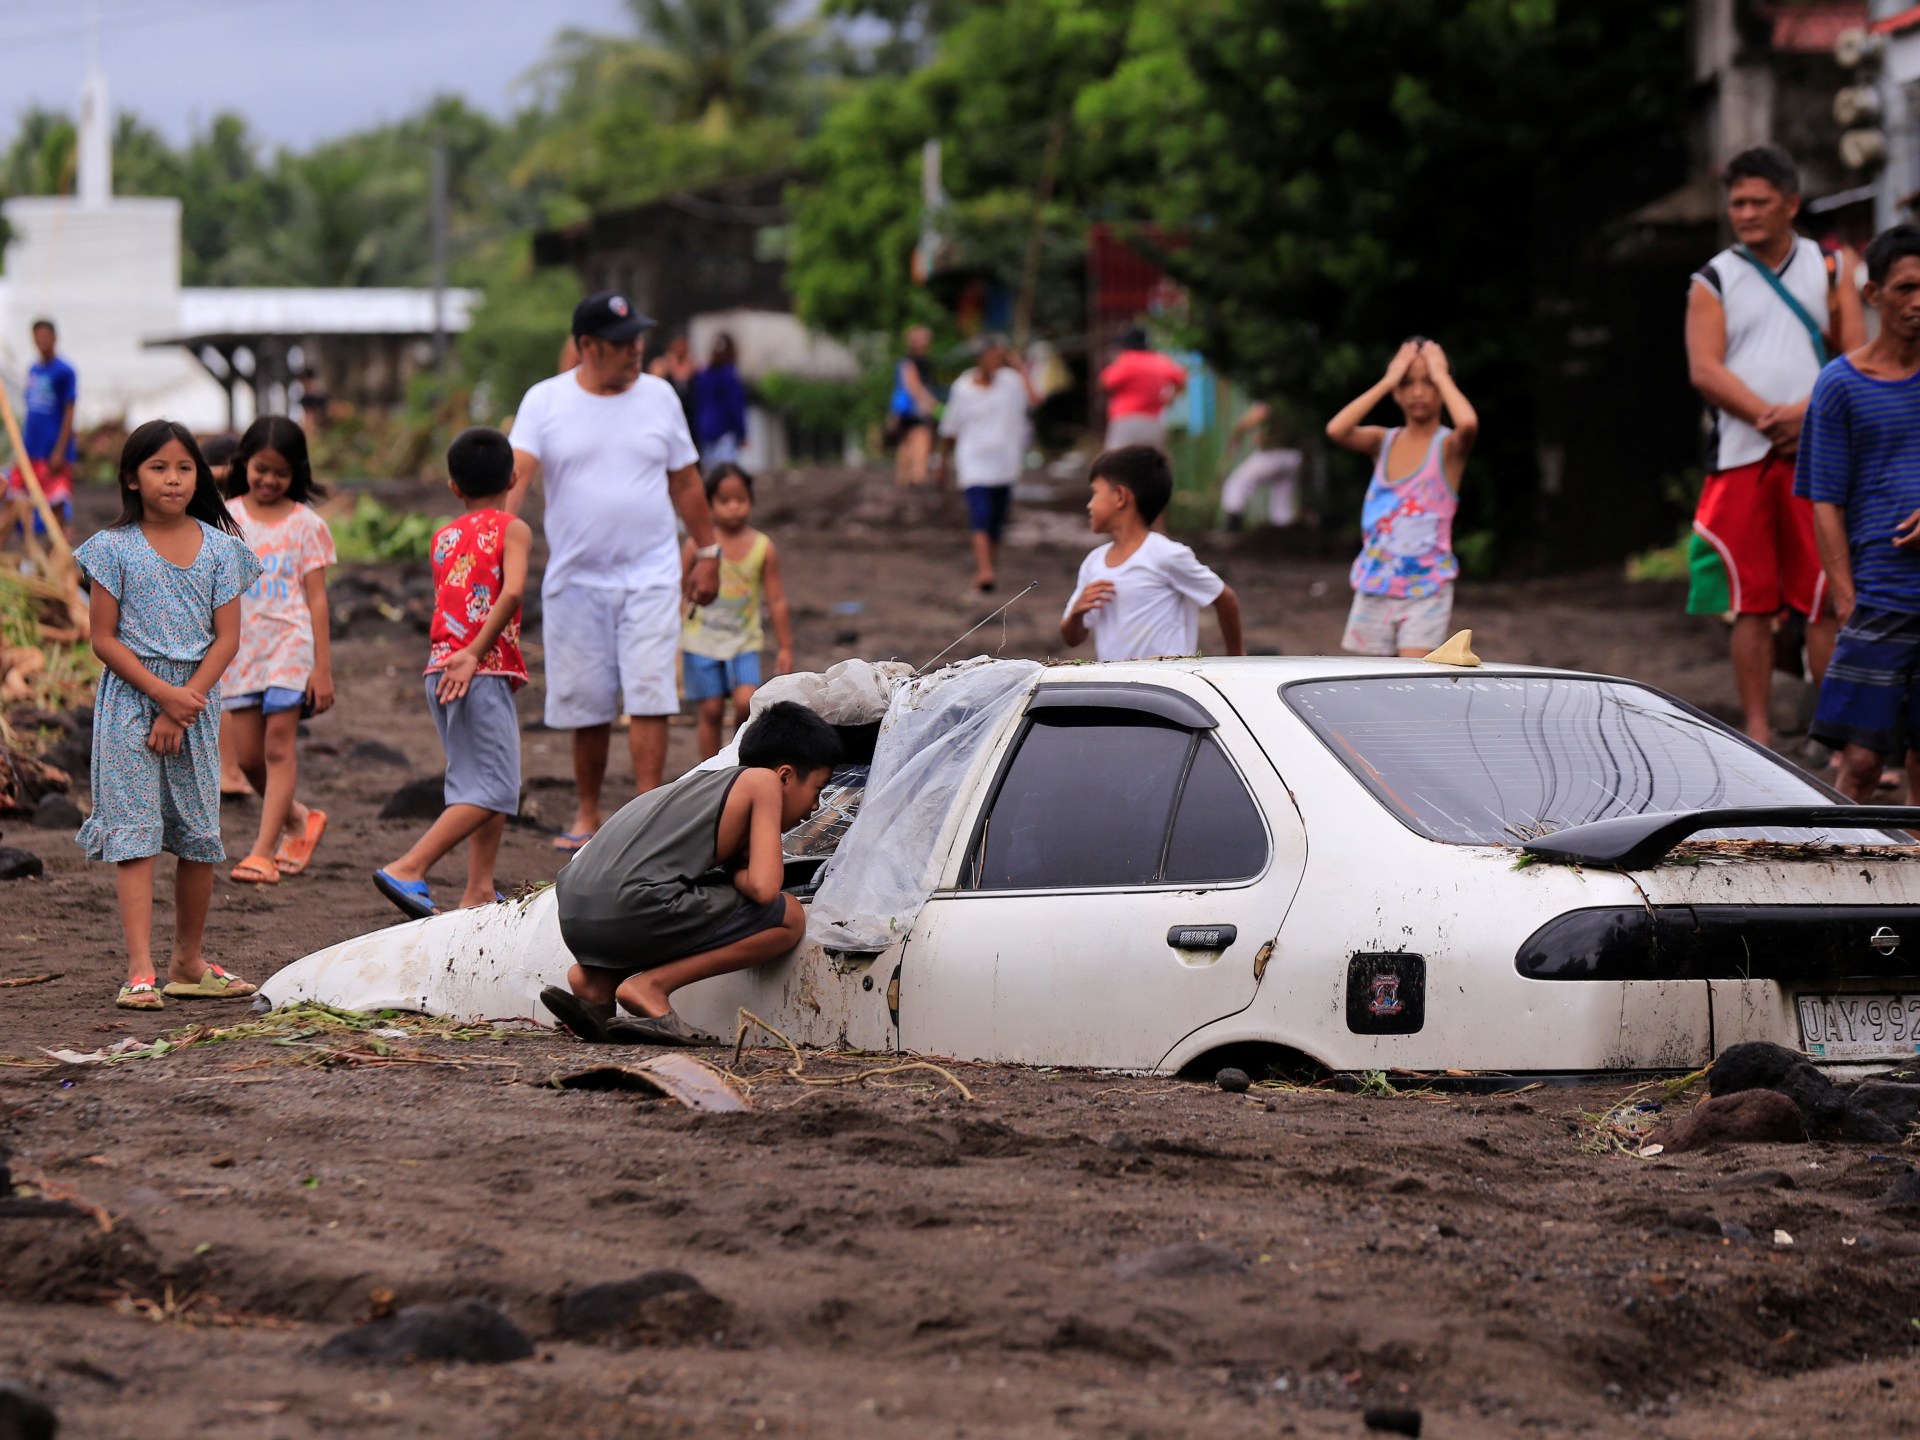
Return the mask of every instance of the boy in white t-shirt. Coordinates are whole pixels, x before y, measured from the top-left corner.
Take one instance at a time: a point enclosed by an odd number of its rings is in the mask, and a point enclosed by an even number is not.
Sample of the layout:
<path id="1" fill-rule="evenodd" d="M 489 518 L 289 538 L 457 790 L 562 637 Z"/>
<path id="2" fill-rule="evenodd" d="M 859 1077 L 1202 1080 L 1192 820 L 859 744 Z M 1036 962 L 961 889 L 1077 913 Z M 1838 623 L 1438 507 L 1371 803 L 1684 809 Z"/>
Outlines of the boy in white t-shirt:
<path id="1" fill-rule="evenodd" d="M 1217 612 L 1226 654 L 1244 655 L 1240 608 L 1234 591 L 1195 557 L 1191 549 L 1150 528 L 1171 499 L 1172 478 L 1166 457 L 1150 445 L 1130 445 L 1106 451 L 1095 460 L 1090 472 L 1091 495 L 1087 507 L 1092 530 L 1112 538 L 1082 561 L 1074 594 L 1062 618 L 1061 633 L 1068 646 L 1077 646 L 1093 635 L 1097 660 L 1106 661 L 1198 654 L 1199 609 L 1211 606 Z"/>

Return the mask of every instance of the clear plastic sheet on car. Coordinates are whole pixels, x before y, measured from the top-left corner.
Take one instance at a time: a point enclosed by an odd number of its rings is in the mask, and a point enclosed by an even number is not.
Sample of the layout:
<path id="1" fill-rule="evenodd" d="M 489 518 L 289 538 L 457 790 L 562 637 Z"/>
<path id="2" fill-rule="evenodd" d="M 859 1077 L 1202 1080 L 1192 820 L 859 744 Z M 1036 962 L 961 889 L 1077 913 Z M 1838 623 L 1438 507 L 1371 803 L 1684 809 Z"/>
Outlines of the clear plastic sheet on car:
<path id="1" fill-rule="evenodd" d="M 855 816 L 828 863 L 810 907 L 809 938 L 832 950 L 879 951 L 906 932 L 933 889 L 953 840 L 952 827 L 992 743 L 1007 718 L 1023 704 L 1042 668 L 1037 662 L 975 658 L 909 681 L 894 688 L 879 734 L 873 763 Z"/>

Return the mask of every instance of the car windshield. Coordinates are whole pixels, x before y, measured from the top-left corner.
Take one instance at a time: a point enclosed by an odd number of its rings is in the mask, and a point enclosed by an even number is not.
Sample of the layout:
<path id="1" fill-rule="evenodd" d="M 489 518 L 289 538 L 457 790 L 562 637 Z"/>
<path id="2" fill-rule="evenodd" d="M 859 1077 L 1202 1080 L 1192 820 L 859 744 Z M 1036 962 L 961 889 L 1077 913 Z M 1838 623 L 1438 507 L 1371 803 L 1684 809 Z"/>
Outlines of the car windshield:
<path id="1" fill-rule="evenodd" d="M 1616 816 L 1736 806 L 1835 803 L 1832 795 L 1787 764 L 1653 690 L 1621 682 L 1569 676 L 1374 677 L 1294 684 L 1282 692 L 1288 704 L 1382 803 L 1416 831 L 1435 840 L 1461 844 L 1510 844 Z M 1887 844 L 1894 838 L 1884 831 L 1703 830 L 1697 839 L 1756 838 L 1807 843 Z"/>

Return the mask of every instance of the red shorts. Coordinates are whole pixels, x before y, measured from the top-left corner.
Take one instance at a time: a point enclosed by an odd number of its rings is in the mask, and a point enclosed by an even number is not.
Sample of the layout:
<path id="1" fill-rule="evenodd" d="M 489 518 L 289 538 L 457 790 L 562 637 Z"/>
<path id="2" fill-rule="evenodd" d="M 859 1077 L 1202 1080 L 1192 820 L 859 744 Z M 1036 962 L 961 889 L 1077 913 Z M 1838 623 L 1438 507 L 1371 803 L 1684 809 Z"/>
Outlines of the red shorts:
<path id="1" fill-rule="evenodd" d="M 1737 614 L 1775 614 L 1786 607 L 1817 620 L 1825 608 L 1826 582 L 1815 545 L 1812 502 L 1793 495 L 1794 471 L 1792 461 L 1770 453 L 1764 460 L 1707 476 L 1696 513 L 1693 529 L 1719 554 L 1726 568 L 1732 609 Z"/>
<path id="2" fill-rule="evenodd" d="M 72 481 L 70 472 L 57 477 L 51 476 L 49 460 L 36 459 L 30 462 L 45 497 L 51 507 L 70 506 L 72 499 Z M 7 495 L 22 496 L 28 494 L 24 479 L 17 464 L 7 472 Z"/>

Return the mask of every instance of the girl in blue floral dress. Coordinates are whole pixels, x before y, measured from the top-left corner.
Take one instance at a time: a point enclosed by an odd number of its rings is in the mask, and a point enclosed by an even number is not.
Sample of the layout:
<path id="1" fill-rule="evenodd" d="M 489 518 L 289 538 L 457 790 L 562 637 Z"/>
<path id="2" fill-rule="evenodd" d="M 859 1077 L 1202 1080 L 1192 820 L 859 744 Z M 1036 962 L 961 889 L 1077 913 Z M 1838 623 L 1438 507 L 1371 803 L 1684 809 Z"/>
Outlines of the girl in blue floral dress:
<path id="1" fill-rule="evenodd" d="M 90 858 L 117 864 L 116 885 L 128 953 L 128 977 L 115 1002 L 125 1009 L 163 1009 L 162 995 L 187 998 L 240 998 L 257 988 L 205 959 L 201 948 L 217 863 L 225 859 L 219 824 L 219 679 L 237 651 L 241 595 L 262 571 L 219 496 L 212 474 L 189 431 L 175 422 L 157 419 L 134 430 L 122 450 L 118 478 L 123 506 L 118 520 L 78 548 L 74 557 L 91 583 L 90 611 L 94 651 L 104 667 L 95 707 L 92 759 L 93 812 L 76 837 Z M 163 849 L 177 855 L 175 936 L 165 991 L 158 990 L 151 941 L 155 858 Z"/>

